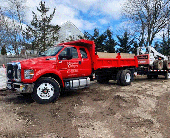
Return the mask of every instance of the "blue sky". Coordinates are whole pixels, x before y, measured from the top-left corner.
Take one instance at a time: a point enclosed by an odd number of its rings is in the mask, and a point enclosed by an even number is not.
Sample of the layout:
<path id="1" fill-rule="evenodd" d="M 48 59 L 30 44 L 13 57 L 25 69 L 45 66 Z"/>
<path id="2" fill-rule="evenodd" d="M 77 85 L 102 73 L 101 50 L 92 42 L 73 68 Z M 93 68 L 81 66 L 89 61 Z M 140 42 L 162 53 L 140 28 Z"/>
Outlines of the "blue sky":
<path id="1" fill-rule="evenodd" d="M 102 34 L 109 26 L 115 35 L 116 34 L 116 30 L 121 26 L 122 26 L 121 16 L 121 12 L 122 4 L 126 1 L 124 0 L 44 0 L 46 3 L 47 7 L 51 8 L 50 9 L 50 14 L 54 8 L 56 8 L 56 12 L 51 24 L 55 24 L 61 25 L 66 22 L 70 21 L 78 27 L 82 32 L 87 31 L 90 33 L 93 33 L 94 28 L 98 28 Z M 37 12 L 36 7 L 39 6 L 40 0 L 26 0 L 25 6 L 27 7 L 25 15 L 25 23 L 29 24 L 32 19 L 32 11 Z M 1 0 L 4 1 L 0 5 L 8 6 L 8 5 L 5 1 L 6 0 Z"/>

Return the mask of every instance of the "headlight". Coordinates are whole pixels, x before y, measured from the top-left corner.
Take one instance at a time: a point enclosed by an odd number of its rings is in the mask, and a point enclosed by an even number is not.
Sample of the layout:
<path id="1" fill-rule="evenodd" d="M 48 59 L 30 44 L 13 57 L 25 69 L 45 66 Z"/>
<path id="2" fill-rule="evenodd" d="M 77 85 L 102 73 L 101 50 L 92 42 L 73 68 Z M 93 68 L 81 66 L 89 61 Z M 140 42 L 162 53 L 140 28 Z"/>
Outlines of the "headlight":
<path id="1" fill-rule="evenodd" d="M 13 74 L 14 78 L 17 82 L 21 81 L 21 66 L 20 62 L 15 62 L 17 63 L 13 63 L 14 69 L 14 73 L 13 71 L 14 75 Z"/>
<path id="2" fill-rule="evenodd" d="M 21 81 L 21 69 L 18 69 L 17 72 L 17 79 L 15 80 L 20 81 Z"/>
<path id="3" fill-rule="evenodd" d="M 24 70 L 24 78 L 27 79 L 32 79 L 34 75 L 34 70 Z"/>

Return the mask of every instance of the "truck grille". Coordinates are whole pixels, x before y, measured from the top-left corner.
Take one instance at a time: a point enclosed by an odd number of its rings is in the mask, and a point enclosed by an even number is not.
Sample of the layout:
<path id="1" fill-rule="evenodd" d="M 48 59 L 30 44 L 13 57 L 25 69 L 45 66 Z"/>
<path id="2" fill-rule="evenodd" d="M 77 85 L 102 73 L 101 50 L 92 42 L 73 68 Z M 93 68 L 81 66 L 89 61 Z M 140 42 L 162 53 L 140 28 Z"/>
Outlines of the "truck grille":
<path id="1" fill-rule="evenodd" d="M 8 79 L 14 79 L 13 75 L 14 71 L 14 68 L 12 64 L 7 64 L 7 75 Z"/>
<path id="2" fill-rule="evenodd" d="M 14 65 L 14 78 L 17 79 L 18 79 L 17 73 L 18 65 Z"/>
<path id="3" fill-rule="evenodd" d="M 18 65 L 17 64 L 13 65 L 11 64 L 7 64 L 7 75 L 8 79 L 15 79 L 13 78 L 18 79 L 17 73 Z"/>

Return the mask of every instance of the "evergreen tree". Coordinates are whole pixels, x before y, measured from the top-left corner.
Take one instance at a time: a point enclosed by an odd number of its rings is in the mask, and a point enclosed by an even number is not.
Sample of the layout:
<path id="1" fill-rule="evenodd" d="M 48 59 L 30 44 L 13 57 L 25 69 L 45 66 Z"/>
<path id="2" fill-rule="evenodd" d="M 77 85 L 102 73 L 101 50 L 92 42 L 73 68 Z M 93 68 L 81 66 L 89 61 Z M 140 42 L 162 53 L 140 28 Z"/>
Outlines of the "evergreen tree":
<path id="1" fill-rule="evenodd" d="M 132 49 L 131 47 L 131 52 L 136 55 L 137 55 L 137 48 L 138 48 L 140 44 L 138 45 L 139 44 L 135 41 L 133 44 Z"/>
<path id="2" fill-rule="evenodd" d="M 169 42 L 170 44 L 170 39 L 166 39 L 164 33 L 163 35 L 163 39 L 160 45 L 161 45 L 162 49 L 162 52 L 160 52 L 164 55 L 170 55 L 170 47 Z"/>
<path id="3" fill-rule="evenodd" d="M 1 53 L 2 55 L 6 55 L 7 53 L 5 46 L 4 45 L 1 49 Z"/>
<path id="4" fill-rule="evenodd" d="M 49 11 L 49 8 L 46 7 L 45 2 L 43 2 L 41 1 L 39 5 L 41 6 L 39 7 L 37 7 L 37 11 L 40 12 L 41 16 L 39 18 L 35 12 L 31 12 L 33 13 L 33 20 L 31 22 L 31 26 L 27 26 L 26 30 L 28 31 L 24 32 L 25 36 L 26 36 L 27 40 L 32 40 L 32 48 L 33 50 L 37 48 L 39 51 L 43 51 L 48 47 L 53 45 L 56 40 L 57 42 L 58 38 L 57 33 L 60 28 L 58 25 L 51 25 L 50 23 L 52 20 L 56 9 L 54 9 L 52 14 L 49 15 L 51 16 L 47 16 L 47 12 Z"/>
<path id="5" fill-rule="evenodd" d="M 115 47 L 117 43 L 116 42 L 112 37 L 113 34 L 112 33 L 110 29 L 108 29 L 106 30 L 107 38 L 105 41 L 105 50 L 109 53 L 115 53 Z"/>
<path id="6" fill-rule="evenodd" d="M 117 43 L 120 48 L 119 48 L 117 52 L 122 53 L 129 53 L 131 50 L 131 46 L 133 43 L 134 39 L 130 39 L 130 36 L 129 36 L 127 31 L 125 31 L 124 35 L 121 37 L 117 35 L 118 41 L 118 43 Z"/>
<path id="7" fill-rule="evenodd" d="M 93 40 L 95 42 L 96 48 L 95 46 L 96 52 L 103 52 L 105 48 L 104 41 L 105 41 L 107 37 L 106 33 L 101 34 L 100 36 L 99 31 L 96 27 L 94 30 L 94 31 L 93 35 L 89 34 L 88 32 L 84 32 L 84 37 L 89 40 Z"/>
<path id="8" fill-rule="evenodd" d="M 84 39 L 91 40 L 92 36 L 91 34 L 90 34 L 86 31 L 84 31 L 84 37 L 78 36 L 81 38 L 79 39 Z"/>

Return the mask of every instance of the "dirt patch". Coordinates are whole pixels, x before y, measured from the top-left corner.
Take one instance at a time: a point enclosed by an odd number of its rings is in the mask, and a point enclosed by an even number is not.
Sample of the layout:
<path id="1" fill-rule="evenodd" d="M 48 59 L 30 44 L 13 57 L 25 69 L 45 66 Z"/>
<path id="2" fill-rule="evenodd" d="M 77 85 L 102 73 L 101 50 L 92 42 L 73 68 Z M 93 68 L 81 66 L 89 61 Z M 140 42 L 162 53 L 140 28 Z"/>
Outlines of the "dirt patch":
<path id="1" fill-rule="evenodd" d="M 170 130 L 169 132 L 170 128 L 170 92 L 167 93 L 158 98 L 158 101 L 155 109 L 152 114 L 153 114 L 153 115 L 157 120 L 160 124 L 160 129 L 161 127 L 162 133 L 163 133 L 165 137 L 169 137 L 170 135 Z"/>
<path id="2" fill-rule="evenodd" d="M 43 105 L 38 104 L 33 101 L 29 95 L 25 97 L 21 95 L 8 91 L 0 91 L 0 133 L 0 137 L 40 137 L 44 138 L 51 137 L 67 137 L 71 138 L 80 137 L 111 137 L 115 138 L 128 137 L 142 137 L 163 138 L 169 137 L 170 119 L 170 80 L 165 80 L 161 78 L 156 80 L 147 80 L 146 77 L 136 77 L 132 85 L 124 87 L 116 85 L 117 82 L 111 81 L 107 84 L 99 84 L 94 81 L 89 88 L 85 89 L 68 92 L 63 95 L 54 103 Z"/>
<path id="3" fill-rule="evenodd" d="M 9 105 L 1 104 L 0 111 L 0 137 L 20 137 L 25 136 L 25 130 L 23 129 L 25 125 L 25 121 L 24 120 L 20 120 L 18 115 L 14 113 L 13 108 L 13 107 Z"/>

